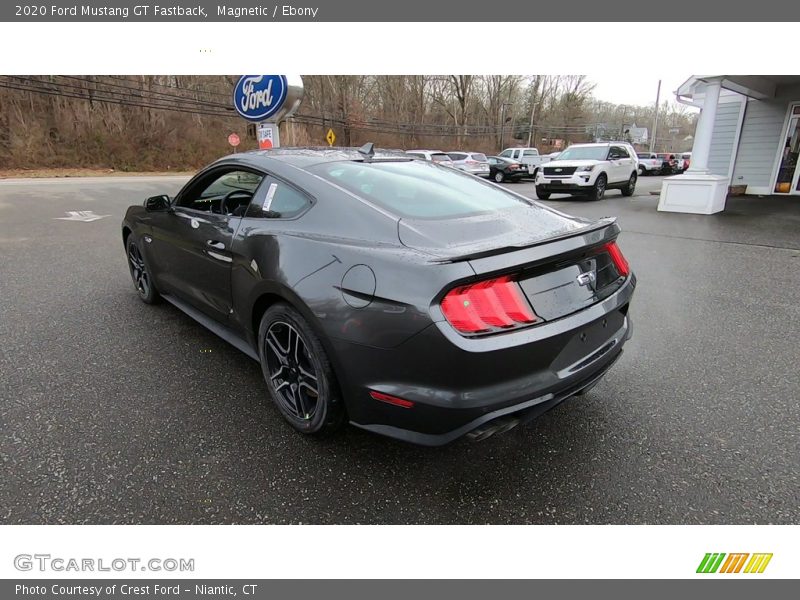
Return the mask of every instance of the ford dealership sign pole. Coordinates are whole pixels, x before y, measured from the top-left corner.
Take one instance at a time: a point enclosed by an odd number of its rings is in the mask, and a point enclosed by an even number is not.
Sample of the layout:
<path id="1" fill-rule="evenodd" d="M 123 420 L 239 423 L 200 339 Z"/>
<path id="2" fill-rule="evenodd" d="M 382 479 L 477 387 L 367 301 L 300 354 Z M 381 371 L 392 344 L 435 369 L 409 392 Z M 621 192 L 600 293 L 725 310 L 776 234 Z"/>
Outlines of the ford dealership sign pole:
<path id="1" fill-rule="evenodd" d="M 280 146 L 280 141 L 278 124 L 285 118 L 292 115 L 298 109 L 303 97 L 303 84 L 301 76 L 267 75 L 242 75 L 234 89 L 233 100 L 235 108 L 242 117 L 258 124 L 257 128 L 259 148 L 266 149 Z"/>

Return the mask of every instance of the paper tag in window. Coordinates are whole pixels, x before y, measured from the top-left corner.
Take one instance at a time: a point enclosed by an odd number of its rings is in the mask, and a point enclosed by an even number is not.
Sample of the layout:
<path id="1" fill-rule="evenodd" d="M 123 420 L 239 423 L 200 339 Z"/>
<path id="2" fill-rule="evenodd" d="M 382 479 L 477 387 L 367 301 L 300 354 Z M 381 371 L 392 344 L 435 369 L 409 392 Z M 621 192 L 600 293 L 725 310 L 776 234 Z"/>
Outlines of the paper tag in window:
<path id="1" fill-rule="evenodd" d="M 278 185 L 277 183 L 271 183 L 268 189 L 264 203 L 262 208 L 264 212 L 269 212 L 270 208 L 274 196 L 277 189 Z"/>

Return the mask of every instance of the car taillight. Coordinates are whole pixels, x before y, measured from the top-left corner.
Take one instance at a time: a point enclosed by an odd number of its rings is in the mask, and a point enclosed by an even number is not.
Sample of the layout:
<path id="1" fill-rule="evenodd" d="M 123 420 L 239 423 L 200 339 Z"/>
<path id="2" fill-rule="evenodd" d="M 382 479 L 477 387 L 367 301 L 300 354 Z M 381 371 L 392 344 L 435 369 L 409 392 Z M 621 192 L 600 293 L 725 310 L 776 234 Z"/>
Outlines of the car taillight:
<path id="1" fill-rule="evenodd" d="M 372 389 L 369 393 L 372 398 L 379 401 L 403 408 L 414 408 L 414 402 L 394 396 L 373 390 Z"/>
<path id="2" fill-rule="evenodd" d="M 469 285 L 455 288 L 446 294 L 441 304 L 442 311 L 450 324 L 461 333 L 475 333 L 486 332 L 496 329 L 506 329 L 525 324 L 533 323 L 540 320 L 522 293 L 518 284 L 508 276 L 505 276 Z"/>
<path id="3" fill-rule="evenodd" d="M 620 276 L 627 277 L 630 272 L 629 264 L 623 255 L 616 242 L 610 242 L 604 247 L 610 256 Z"/>
<path id="4" fill-rule="evenodd" d="M 514 169 L 516 169 L 520 167 L 520 165 L 515 163 L 516 164 L 513 164 L 509 165 L 509 168 Z"/>

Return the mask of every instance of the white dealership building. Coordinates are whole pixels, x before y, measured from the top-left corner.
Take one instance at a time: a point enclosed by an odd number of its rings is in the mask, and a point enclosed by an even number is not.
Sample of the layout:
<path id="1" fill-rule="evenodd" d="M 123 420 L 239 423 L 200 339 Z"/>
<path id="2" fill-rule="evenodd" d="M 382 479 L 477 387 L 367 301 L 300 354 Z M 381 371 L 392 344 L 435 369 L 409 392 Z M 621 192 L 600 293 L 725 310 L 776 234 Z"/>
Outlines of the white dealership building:
<path id="1" fill-rule="evenodd" d="M 695 132 L 690 168 L 684 174 L 664 179 L 658 209 L 664 211 L 710 214 L 724 210 L 729 186 L 746 186 L 746 194 L 797 196 L 800 203 L 800 168 L 797 163 L 800 152 L 800 76 L 779 75 L 755 76 L 729 75 L 696 76 L 689 77 L 676 92 L 677 101 L 701 108 Z"/>

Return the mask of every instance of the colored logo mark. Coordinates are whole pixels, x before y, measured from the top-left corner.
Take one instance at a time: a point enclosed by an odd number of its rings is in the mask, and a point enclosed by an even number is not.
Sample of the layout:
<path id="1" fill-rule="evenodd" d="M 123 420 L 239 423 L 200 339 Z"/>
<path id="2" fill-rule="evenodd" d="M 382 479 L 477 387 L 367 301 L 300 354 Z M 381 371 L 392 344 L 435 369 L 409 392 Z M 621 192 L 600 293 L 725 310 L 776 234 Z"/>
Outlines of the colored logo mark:
<path id="1" fill-rule="evenodd" d="M 746 553 L 706 553 L 696 570 L 697 573 L 763 573 L 773 556 L 773 553 L 756 553 L 752 554 Z"/>
<path id="2" fill-rule="evenodd" d="M 246 119 L 253 121 L 260 121 L 267 120 L 278 112 L 282 107 L 286 99 L 288 86 L 286 76 L 276 75 L 243 75 L 239 80 L 233 92 L 233 100 L 235 108 L 240 115 Z"/>

